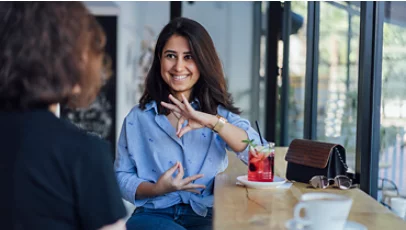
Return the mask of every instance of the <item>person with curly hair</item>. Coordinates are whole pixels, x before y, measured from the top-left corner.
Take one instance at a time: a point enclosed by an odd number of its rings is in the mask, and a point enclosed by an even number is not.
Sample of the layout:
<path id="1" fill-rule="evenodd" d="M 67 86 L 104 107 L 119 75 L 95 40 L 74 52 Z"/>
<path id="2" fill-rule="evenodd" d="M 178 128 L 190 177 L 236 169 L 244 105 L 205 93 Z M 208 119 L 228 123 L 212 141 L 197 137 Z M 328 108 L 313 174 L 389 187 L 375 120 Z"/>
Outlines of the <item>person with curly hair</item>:
<path id="1" fill-rule="evenodd" d="M 59 119 L 55 114 L 58 103 L 64 103 L 75 108 L 88 106 L 95 98 L 102 84 L 102 76 L 106 77 L 110 71 L 103 63 L 105 55 L 105 34 L 96 20 L 80 2 L 0 2 L 0 137 L 1 143 L 0 180 L 2 184 L 0 191 L 0 211 L 2 229 L 125 229 L 125 223 L 122 219 L 127 215 L 115 177 L 108 144 L 96 137 L 85 133 L 67 121 Z"/>
<path id="2" fill-rule="evenodd" d="M 115 163 L 116 174 L 123 197 L 137 207 L 127 224 L 127 228 L 141 230 L 148 229 L 195 230 L 212 229 L 213 190 L 215 176 L 225 170 L 228 164 L 226 149 L 234 151 L 243 162 L 248 163 L 248 145 L 241 140 L 251 139 L 259 145 L 260 137 L 247 120 L 240 117 L 240 110 L 234 106 L 230 95 L 227 91 L 226 82 L 219 57 L 216 52 L 212 39 L 204 27 L 195 21 L 185 18 L 177 18 L 168 23 L 160 33 L 156 45 L 153 62 L 146 79 L 146 86 L 139 105 L 135 106 L 125 118 L 119 139 Z"/>

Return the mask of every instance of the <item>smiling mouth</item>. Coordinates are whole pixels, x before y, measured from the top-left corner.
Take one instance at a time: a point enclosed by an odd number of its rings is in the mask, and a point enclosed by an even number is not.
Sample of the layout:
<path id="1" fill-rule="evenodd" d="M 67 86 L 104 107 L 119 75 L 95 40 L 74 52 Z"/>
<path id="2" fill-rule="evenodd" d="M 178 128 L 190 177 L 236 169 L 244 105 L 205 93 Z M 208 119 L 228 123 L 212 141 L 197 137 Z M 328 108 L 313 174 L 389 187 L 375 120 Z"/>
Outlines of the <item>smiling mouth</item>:
<path id="1" fill-rule="evenodd" d="M 186 79 L 186 77 L 187 79 L 189 75 L 172 75 L 172 78 L 176 81 L 181 81 Z"/>

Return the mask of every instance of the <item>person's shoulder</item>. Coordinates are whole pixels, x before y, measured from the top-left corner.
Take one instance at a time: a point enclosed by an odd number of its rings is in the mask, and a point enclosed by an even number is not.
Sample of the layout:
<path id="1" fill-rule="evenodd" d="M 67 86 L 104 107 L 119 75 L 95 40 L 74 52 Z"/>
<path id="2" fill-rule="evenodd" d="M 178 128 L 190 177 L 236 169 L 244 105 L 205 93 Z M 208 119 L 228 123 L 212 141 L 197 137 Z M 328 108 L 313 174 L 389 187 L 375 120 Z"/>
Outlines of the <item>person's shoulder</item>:
<path id="1" fill-rule="evenodd" d="M 89 134 L 86 134 L 83 138 L 84 140 L 83 145 L 82 154 L 88 154 L 92 155 L 94 154 L 98 156 L 104 155 L 107 156 L 112 155 L 111 150 L 112 152 L 112 147 L 110 143 L 107 141 L 98 136 Z"/>
<path id="2" fill-rule="evenodd" d="M 140 104 L 138 104 L 134 106 L 128 113 L 125 117 L 126 122 L 127 121 L 131 120 L 135 121 L 133 120 L 138 120 L 139 115 L 143 113 L 143 109 L 140 108 Z"/>
<path id="3" fill-rule="evenodd" d="M 245 118 L 240 117 L 240 115 L 232 112 L 222 105 L 218 105 L 217 110 L 217 114 L 221 116 L 226 118 L 226 119 L 230 121 L 230 120 L 235 121 L 240 120 Z"/>
<path id="4" fill-rule="evenodd" d="M 94 149 L 107 148 L 109 144 L 108 143 L 108 142 L 102 139 L 102 138 L 95 134 L 90 133 L 67 120 L 61 119 L 60 122 L 60 127 L 59 125 L 60 132 L 64 132 L 63 138 L 63 142 L 75 148 L 82 149 L 82 153 L 84 148 L 85 150 Z"/>
<path id="5" fill-rule="evenodd" d="M 141 114 L 146 112 L 146 111 L 150 109 L 151 105 L 151 102 L 147 104 L 146 103 L 145 108 L 141 108 L 141 105 L 139 104 L 135 105 L 130 111 L 127 115 L 126 117 L 132 117 L 137 116 Z"/>
<path id="6" fill-rule="evenodd" d="M 78 129 L 72 129 L 70 136 L 69 141 L 66 142 L 65 147 L 70 150 L 70 158 L 75 161 L 74 159 L 95 159 L 102 156 L 113 156 L 113 150 L 111 144 L 107 141 L 103 139 L 100 136 Z"/>
<path id="7" fill-rule="evenodd" d="M 140 106 L 140 104 L 135 105 L 130 111 L 127 115 L 126 118 L 128 120 L 135 120 L 139 118 L 137 117 L 144 116 L 146 115 L 144 114 L 148 114 L 147 112 L 156 108 L 156 104 L 155 101 L 152 101 L 146 104 L 144 109 L 143 110 Z"/>
<path id="8" fill-rule="evenodd" d="M 217 110 L 217 114 L 223 117 L 227 117 L 231 114 L 233 113 L 230 111 L 222 105 L 220 105 L 222 104 L 218 105 Z"/>
<path id="9" fill-rule="evenodd" d="M 42 129 L 42 135 L 48 139 L 51 143 L 56 142 L 59 144 L 66 143 L 73 138 L 76 139 L 77 135 L 84 135 L 86 132 L 74 124 L 66 118 L 58 118 L 53 114 L 49 112 L 45 111 L 34 111 L 32 116 L 29 117 L 36 122 L 29 127 L 35 130 Z"/>

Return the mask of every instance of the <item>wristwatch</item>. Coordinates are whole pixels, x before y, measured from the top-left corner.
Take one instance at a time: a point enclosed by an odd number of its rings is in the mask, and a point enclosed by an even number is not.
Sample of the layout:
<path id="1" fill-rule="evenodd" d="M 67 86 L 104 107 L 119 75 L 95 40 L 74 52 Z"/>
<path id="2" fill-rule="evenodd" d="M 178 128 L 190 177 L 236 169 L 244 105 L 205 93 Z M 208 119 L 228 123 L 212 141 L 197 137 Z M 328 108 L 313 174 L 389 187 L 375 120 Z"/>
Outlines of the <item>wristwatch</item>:
<path id="1" fill-rule="evenodd" d="M 220 132 L 222 128 L 223 128 L 226 123 L 228 123 L 227 119 L 217 114 L 216 116 L 218 119 L 218 120 L 214 126 L 212 130 L 216 133 Z"/>

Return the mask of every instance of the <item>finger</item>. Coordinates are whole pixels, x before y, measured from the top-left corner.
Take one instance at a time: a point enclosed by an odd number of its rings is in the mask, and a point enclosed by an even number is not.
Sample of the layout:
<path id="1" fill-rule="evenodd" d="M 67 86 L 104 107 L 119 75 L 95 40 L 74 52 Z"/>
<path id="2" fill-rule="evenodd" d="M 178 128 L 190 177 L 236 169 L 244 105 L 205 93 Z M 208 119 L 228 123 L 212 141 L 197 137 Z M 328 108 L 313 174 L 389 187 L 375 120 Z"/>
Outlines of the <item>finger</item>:
<path id="1" fill-rule="evenodd" d="M 183 116 L 179 118 L 177 126 L 177 134 L 178 136 L 180 131 L 181 131 L 183 123 L 184 123 L 185 119 L 183 117 Z"/>
<path id="2" fill-rule="evenodd" d="M 250 146 L 249 149 L 249 154 L 253 155 L 256 159 L 257 158 L 257 154 L 255 148 L 254 148 Z"/>
<path id="3" fill-rule="evenodd" d="M 172 110 L 173 115 L 179 120 L 182 116 L 179 112 L 173 111 Z"/>
<path id="4" fill-rule="evenodd" d="M 202 193 L 198 190 L 192 189 L 184 189 L 184 191 L 192 192 L 193 193 L 200 194 Z"/>
<path id="5" fill-rule="evenodd" d="M 191 189 L 205 189 L 206 187 L 205 185 L 199 184 L 189 184 L 184 186 L 183 185 L 182 190 Z"/>
<path id="6" fill-rule="evenodd" d="M 176 105 L 170 104 L 162 101 L 161 104 L 161 105 L 170 110 L 175 112 L 180 113 L 181 111 Z"/>
<path id="7" fill-rule="evenodd" d="M 181 103 L 183 102 L 181 102 L 173 96 L 170 94 L 169 97 L 170 100 L 182 110 L 183 108 L 184 110 L 184 104 Z"/>
<path id="8" fill-rule="evenodd" d="M 181 95 L 183 100 L 183 103 L 188 111 L 194 111 L 194 109 L 190 104 L 188 101 L 188 99 L 184 96 L 183 92 Z"/>
<path id="9" fill-rule="evenodd" d="M 186 185 L 191 183 L 191 182 L 200 178 L 204 177 L 204 175 L 202 174 L 198 174 L 196 175 L 190 176 L 183 179 L 182 184 L 182 185 Z"/>
<path id="10" fill-rule="evenodd" d="M 167 170 L 164 174 L 168 174 L 173 175 L 178 167 L 179 167 L 180 163 L 178 162 L 176 162 L 171 168 Z"/>
<path id="11" fill-rule="evenodd" d="M 177 180 L 182 180 L 182 179 L 184 175 L 184 171 L 183 167 L 181 163 L 179 163 L 178 171 L 179 169 L 179 171 L 176 177 Z"/>
<path id="12" fill-rule="evenodd" d="M 179 131 L 178 134 L 179 139 L 181 137 L 186 133 L 192 130 L 192 128 L 188 125 L 186 126 Z"/>

